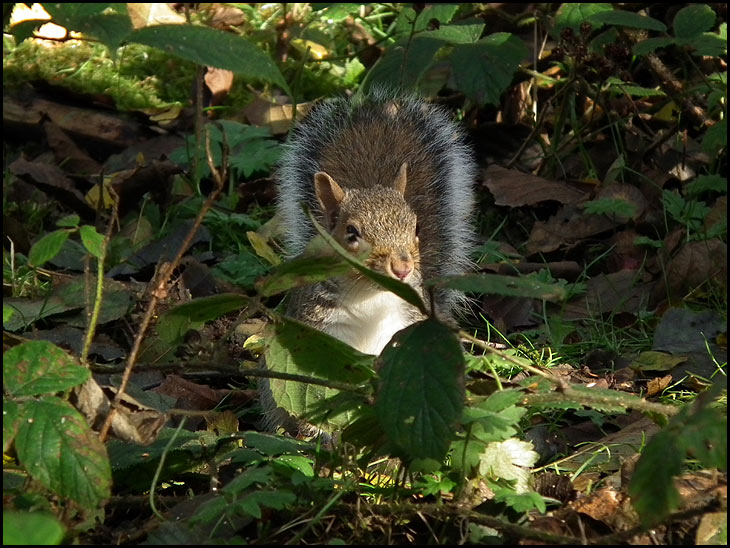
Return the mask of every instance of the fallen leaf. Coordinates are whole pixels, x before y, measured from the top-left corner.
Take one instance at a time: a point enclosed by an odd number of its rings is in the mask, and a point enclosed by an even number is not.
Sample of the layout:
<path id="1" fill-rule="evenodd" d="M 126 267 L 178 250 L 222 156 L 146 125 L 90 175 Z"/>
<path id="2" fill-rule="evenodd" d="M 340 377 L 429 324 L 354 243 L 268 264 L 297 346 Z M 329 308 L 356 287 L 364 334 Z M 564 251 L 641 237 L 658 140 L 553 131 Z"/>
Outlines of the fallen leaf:
<path id="1" fill-rule="evenodd" d="M 496 205 L 516 207 L 526 205 L 533 205 L 545 201 L 551 200 L 563 203 L 576 203 L 582 201 L 586 195 L 583 191 L 579 190 L 564 182 L 545 179 L 531 174 L 511 169 L 507 169 L 497 165 L 492 165 L 486 170 L 484 182 L 487 187 L 494 196 Z"/>

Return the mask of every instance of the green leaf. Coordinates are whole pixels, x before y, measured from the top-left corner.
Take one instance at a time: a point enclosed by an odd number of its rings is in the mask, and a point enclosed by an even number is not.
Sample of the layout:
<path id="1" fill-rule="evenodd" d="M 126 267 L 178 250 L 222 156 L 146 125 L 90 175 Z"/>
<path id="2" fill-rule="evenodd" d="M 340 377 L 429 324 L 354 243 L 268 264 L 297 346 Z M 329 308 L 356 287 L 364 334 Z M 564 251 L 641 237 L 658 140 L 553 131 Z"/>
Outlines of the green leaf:
<path id="1" fill-rule="evenodd" d="M 518 513 L 524 513 L 529 511 L 535 509 L 544 514 L 546 511 L 546 506 L 545 501 L 539 493 L 532 491 L 518 493 L 511 489 L 497 486 L 491 486 L 495 495 L 495 501 L 504 503 Z"/>
<path id="2" fill-rule="evenodd" d="M 266 485 L 270 480 L 272 473 L 271 467 L 260 467 L 258 468 L 248 468 L 242 473 L 237 475 L 234 479 L 227 483 L 223 489 L 224 492 L 231 495 L 237 496 L 253 485 Z"/>
<path id="3" fill-rule="evenodd" d="M 308 376 L 316 373 L 319 378 L 352 383 L 361 382 L 373 376 L 372 367 L 373 357 L 361 353 L 335 338 L 306 325 L 291 319 L 284 319 L 275 325 L 275 334 L 265 352 L 265 361 L 268 369 L 275 372 Z M 328 430 L 345 425 L 351 420 L 350 406 L 342 412 L 328 404 L 326 412 L 322 412 L 321 404 L 329 398 L 336 397 L 340 394 L 338 390 L 316 384 L 273 378 L 266 381 L 274 404 L 295 417 L 307 417 L 316 422 L 318 427 Z"/>
<path id="4" fill-rule="evenodd" d="M 673 23 L 674 34 L 677 39 L 681 41 L 687 41 L 711 29 L 715 22 L 716 15 L 710 6 L 703 4 L 691 4 L 677 11 Z"/>
<path id="5" fill-rule="evenodd" d="M 111 470 L 105 447 L 100 441 L 96 433 L 89 428 L 83 416 L 68 403 L 53 396 L 47 396 L 39 399 L 24 401 L 21 407 L 21 421 L 15 442 L 19 460 L 32 477 L 60 496 L 67 497 L 88 509 L 97 509 L 103 501 L 110 496 L 111 480 Z"/>
<path id="6" fill-rule="evenodd" d="M 375 403 L 376 414 L 389 442 L 406 458 L 429 458 L 440 460 L 444 458 L 459 421 L 464 403 L 464 359 L 460 344 L 449 328 L 434 320 L 429 319 L 410 326 L 398 333 L 386 347 L 380 357 L 380 381 Z"/>
<path id="7" fill-rule="evenodd" d="M 632 12 L 620 10 L 613 10 L 611 11 L 603 11 L 595 13 L 588 18 L 588 22 L 592 23 L 596 27 L 595 23 L 616 25 L 626 27 L 664 32 L 668 29 L 662 22 L 651 17 L 645 16 Z"/>
<path id="8" fill-rule="evenodd" d="M 632 504 L 637 511 L 644 525 L 651 526 L 660 522 L 678 507 L 681 499 L 673 479 L 681 473 L 685 457 L 689 454 L 696 458 L 704 467 L 727 470 L 727 418 L 719 408 L 715 406 L 712 397 L 717 398 L 726 387 L 726 383 L 719 382 L 704 393 L 690 406 L 686 406 L 670 421 L 668 425 L 654 436 L 644 449 L 635 469 L 629 488 Z"/>
<path id="9" fill-rule="evenodd" d="M 706 56 L 719 57 L 727 53 L 727 38 L 711 32 L 707 32 L 691 38 L 685 43 L 693 48 L 694 48 L 693 54 L 700 56 Z"/>
<path id="10" fill-rule="evenodd" d="M 229 70 L 246 77 L 276 84 L 290 94 L 287 83 L 276 65 L 269 56 L 255 45 L 240 36 L 210 28 L 191 25 L 176 25 L 158 25 L 135 30 L 129 36 L 128 41 L 143 44 L 161 49 L 173 55 L 204 66 L 211 66 Z"/>
<path id="11" fill-rule="evenodd" d="M 684 188 L 687 193 L 690 197 L 696 197 L 706 192 L 717 192 L 725 194 L 727 193 L 727 178 L 716 174 L 711 175 L 699 175 L 696 180 L 686 185 Z"/>
<path id="12" fill-rule="evenodd" d="M 104 253 L 104 236 L 98 233 L 94 227 L 87 225 L 82 225 L 79 230 L 81 239 L 85 249 L 93 256 L 98 259 L 102 257 Z"/>
<path id="13" fill-rule="evenodd" d="M 71 214 L 59 220 L 56 224 L 58 227 L 65 228 L 76 228 L 80 221 L 79 215 L 75 214 Z"/>
<path id="14" fill-rule="evenodd" d="M 31 266 L 40 266 L 55 257 L 60 251 L 64 243 L 68 238 L 70 234 L 67 230 L 62 230 L 51 232 L 45 235 L 33 244 L 29 252 L 28 261 Z"/>
<path id="15" fill-rule="evenodd" d="M 437 20 L 442 25 L 449 23 L 457 12 L 459 8 L 459 4 L 447 3 L 436 3 L 434 4 L 428 4 L 418 15 L 415 26 L 415 31 L 419 31 L 428 28 L 432 20 Z"/>
<path id="16" fill-rule="evenodd" d="M 4 399 L 3 404 L 3 453 L 6 453 L 14 440 L 19 424 L 20 417 L 18 404 L 14 400 L 8 399 Z"/>
<path id="17" fill-rule="evenodd" d="M 662 91 L 658 89 L 646 88 L 626 83 L 615 77 L 609 77 L 605 83 L 606 90 L 607 89 L 615 94 L 626 94 L 635 97 L 644 97 L 665 96 L 666 94 Z"/>
<path id="18" fill-rule="evenodd" d="M 415 88 L 425 74 L 432 65 L 438 51 L 446 44 L 443 40 L 431 37 L 428 32 L 414 37 L 410 41 L 404 39 L 390 46 L 383 55 L 367 74 L 362 85 L 364 91 L 378 84 L 396 88 L 402 88 L 406 89 Z"/>
<path id="19" fill-rule="evenodd" d="M 277 490 L 268 490 L 256 491 L 249 493 L 241 499 L 229 505 L 229 511 L 236 512 L 240 511 L 257 519 L 261 519 L 261 506 L 277 510 L 281 510 L 296 501 L 296 496 L 291 491 L 279 489 Z"/>
<path id="20" fill-rule="evenodd" d="M 246 447 L 253 448 L 267 456 L 278 456 L 287 453 L 299 453 L 302 449 L 312 448 L 309 444 L 289 438 L 258 432 L 252 431 L 246 433 L 245 440 Z"/>
<path id="21" fill-rule="evenodd" d="M 563 30 L 569 27 L 575 31 L 579 30 L 582 23 L 599 13 L 613 11 L 612 5 L 608 3 L 563 3 L 556 13 L 553 26 L 549 33 L 556 39 L 559 39 Z M 598 21 L 598 24 L 593 26 L 596 29 L 604 25 Z"/>
<path id="22" fill-rule="evenodd" d="M 232 293 L 224 293 L 216 295 L 195 299 L 170 309 L 161 316 L 157 324 L 158 335 L 170 345 L 180 343 L 188 330 L 197 328 L 206 322 L 216 319 L 230 312 L 242 309 L 249 301 L 248 296 Z"/>
<path id="23" fill-rule="evenodd" d="M 503 91 L 511 84 L 514 74 L 519 67 L 520 63 L 529 53 L 522 40 L 508 33 L 495 33 L 473 44 L 460 44 L 455 46 L 450 58 L 453 74 L 459 89 L 480 104 L 489 104 L 498 105 Z"/>
<path id="24" fill-rule="evenodd" d="M 533 276 L 525 276 L 519 277 L 490 274 L 467 274 L 465 275 L 446 276 L 427 281 L 427 285 L 431 286 L 450 288 L 468 292 L 482 293 L 542 299 L 552 301 L 564 300 L 567 294 L 565 288 L 558 284 L 541 282 Z"/>
<path id="25" fill-rule="evenodd" d="M 69 30 L 75 30 L 98 39 L 108 47 L 113 57 L 115 56 L 115 51 L 129 35 L 133 29 L 125 4 L 105 3 L 43 3 L 44 7 L 55 23 Z"/>
<path id="26" fill-rule="evenodd" d="M 357 384 L 367 381 L 375 375 L 372 367 L 373 357 L 358 351 L 334 337 L 296 320 L 288 318 L 283 318 L 273 323 L 274 336 L 267 352 L 267 365 L 270 357 L 273 364 L 289 361 L 291 367 L 286 369 L 292 373 L 294 368 L 298 374 L 314 374 L 326 379 Z"/>
<path id="27" fill-rule="evenodd" d="M 50 514 L 35 512 L 3 511 L 3 545 L 61 545 L 65 531 L 63 526 L 55 517 Z"/>
<path id="28" fill-rule="evenodd" d="M 3 324 L 5 324 L 11 320 L 13 316 L 17 313 L 16 309 L 15 309 L 7 304 L 8 303 L 3 303 Z"/>
<path id="29" fill-rule="evenodd" d="M 703 151 L 709 154 L 714 155 L 727 146 L 727 119 L 722 119 L 709 128 L 705 133 L 705 135 L 702 141 L 702 147 Z"/>
<path id="30" fill-rule="evenodd" d="M 3 378 L 6 390 L 14 397 L 31 396 L 57 392 L 69 389 L 85 382 L 90 376 L 88 369 L 79 365 L 74 358 L 58 347 L 47 341 L 38 341 L 25 342 L 5 352 L 3 359 Z"/>
<path id="31" fill-rule="evenodd" d="M 328 245 L 324 252 L 311 255 L 304 255 L 283 263 L 266 276 L 258 280 L 255 285 L 256 289 L 263 295 L 267 297 L 281 293 L 290 289 L 316 283 L 330 278 L 344 275 L 352 271 L 351 265 L 343 258 L 337 255 L 333 255 Z M 315 238 L 308 248 L 313 249 L 312 244 L 323 243 L 321 238 Z"/>
<path id="32" fill-rule="evenodd" d="M 635 56 L 642 56 L 652 52 L 657 49 L 666 47 L 675 43 L 675 39 L 668 37 L 653 37 L 634 44 L 632 51 Z"/>
<path id="33" fill-rule="evenodd" d="M 477 42 L 481 37 L 486 24 L 478 21 L 466 21 L 456 24 L 444 25 L 437 29 L 428 33 L 428 38 L 438 38 L 446 41 L 452 44 L 464 44 Z"/>

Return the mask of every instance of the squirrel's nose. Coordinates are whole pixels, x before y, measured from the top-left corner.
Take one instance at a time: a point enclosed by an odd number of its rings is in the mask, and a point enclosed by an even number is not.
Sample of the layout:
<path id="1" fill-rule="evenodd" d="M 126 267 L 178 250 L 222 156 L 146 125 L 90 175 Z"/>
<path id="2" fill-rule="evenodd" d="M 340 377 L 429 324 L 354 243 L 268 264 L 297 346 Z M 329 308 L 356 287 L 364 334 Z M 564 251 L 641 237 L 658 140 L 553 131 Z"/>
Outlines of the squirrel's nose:
<path id="1" fill-rule="evenodd" d="M 393 275 L 397 278 L 402 281 L 406 279 L 410 275 L 413 270 L 413 264 L 409 256 L 408 258 L 405 259 L 401 258 L 397 259 L 393 258 L 391 260 L 390 269 Z"/>

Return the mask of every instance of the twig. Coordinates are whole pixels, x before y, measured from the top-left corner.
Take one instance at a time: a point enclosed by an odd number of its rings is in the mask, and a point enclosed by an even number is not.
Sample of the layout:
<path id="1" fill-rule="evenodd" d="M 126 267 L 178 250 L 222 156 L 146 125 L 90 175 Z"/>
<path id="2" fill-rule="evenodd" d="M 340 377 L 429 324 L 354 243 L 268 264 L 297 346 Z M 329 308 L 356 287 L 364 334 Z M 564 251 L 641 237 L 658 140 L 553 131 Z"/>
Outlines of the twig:
<path id="1" fill-rule="evenodd" d="M 210 134 L 206 131 L 206 148 L 208 164 L 216 186 L 202 206 L 191 228 L 173 260 L 167 264 L 163 264 L 158 273 L 147 309 L 143 318 L 131 349 L 118 391 L 114 398 L 110 412 L 105 421 L 100 432 L 100 441 L 105 442 L 117 406 L 126 389 L 145 334 L 154 315 L 158 302 L 166 293 L 166 287 L 175 269 L 179 264 L 183 255 L 190 246 L 195 235 L 207 213 L 216 201 L 223 189 L 225 180 L 225 168 L 223 174 L 216 168 L 210 148 Z M 224 166 L 227 159 L 225 153 L 225 146 L 223 152 L 221 165 Z M 199 103 L 197 108 L 202 108 Z"/>

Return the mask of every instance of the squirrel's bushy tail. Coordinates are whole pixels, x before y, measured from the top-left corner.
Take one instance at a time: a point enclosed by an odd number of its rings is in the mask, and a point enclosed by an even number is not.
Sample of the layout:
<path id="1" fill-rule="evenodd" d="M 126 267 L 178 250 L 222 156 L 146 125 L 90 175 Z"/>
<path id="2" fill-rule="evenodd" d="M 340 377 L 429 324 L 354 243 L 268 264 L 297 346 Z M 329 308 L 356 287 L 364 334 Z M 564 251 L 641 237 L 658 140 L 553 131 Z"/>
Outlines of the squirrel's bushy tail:
<path id="1" fill-rule="evenodd" d="M 423 279 L 466 272 L 472 269 L 469 255 L 475 241 L 472 222 L 476 165 L 461 128 L 453 122 L 446 111 L 415 96 L 382 89 L 377 89 L 354 99 L 339 98 L 320 102 L 291 133 L 280 162 L 277 176 L 279 188 L 278 209 L 283 220 L 286 249 L 292 255 L 300 254 L 314 235 L 314 230 L 300 205 L 303 201 L 313 209 L 317 208 L 313 185 L 314 174 L 320 171 L 338 171 L 342 175 L 333 177 L 345 187 L 370 186 L 392 173 L 404 162 L 408 162 L 409 176 L 405 197 L 419 218 Z M 448 315 L 462 294 L 450 290 L 437 295 L 437 303 Z"/>

